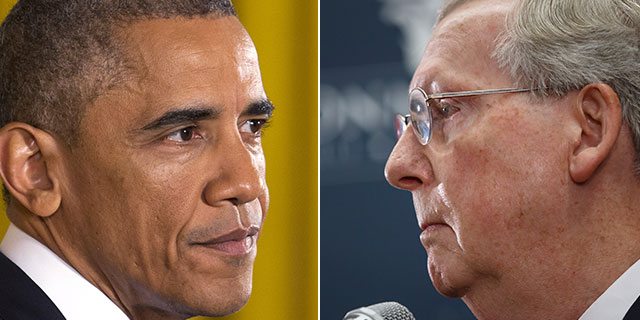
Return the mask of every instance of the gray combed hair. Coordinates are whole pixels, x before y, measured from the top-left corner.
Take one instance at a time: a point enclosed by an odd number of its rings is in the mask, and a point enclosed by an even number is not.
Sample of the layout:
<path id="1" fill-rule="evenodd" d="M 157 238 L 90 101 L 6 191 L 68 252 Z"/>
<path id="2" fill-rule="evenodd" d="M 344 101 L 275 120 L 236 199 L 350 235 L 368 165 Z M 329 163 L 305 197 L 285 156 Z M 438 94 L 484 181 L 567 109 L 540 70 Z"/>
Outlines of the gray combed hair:
<path id="1" fill-rule="evenodd" d="M 562 96 L 573 90 L 578 90 L 591 83 L 605 83 L 612 87 L 621 101 L 623 117 L 631 130 L 636 153 L 640 154 L 640 5 L 638 0 L 520 0 L 511 15 L 507 17 L 505 31 L 497 40 L 493 56 L 501 67 L 509 71 L 518 86 L 534 88 L 546 88 L 546 94 L 554 96 Z M 441 10 L 439 20 L 463 3 L 468 2 L 464 0 L 453 0 L 447 2 Z M 640 157 L 636 156 L 636 173 L 640 168 Z"/>
<path id="2" fill-rule="evenodd" d="M 574 90 L 578 90 L 591 83 L 605 83 L 612 87 L 619 97 L 622 107 L 623 118 L 631 129 L 637 155 L 640 151 L 640 5 L 637 0 L 530 0 L 521 2 L 512 16 L 508 17 L 506 31 L 500 38 L 495 50 L 494 55 L 501 67 L 508 68 L 518 85 L 535 88 L 546 88 L 548 94 L 560 96 Z M 636 159 L 636 172 L 640 164 Z"/>

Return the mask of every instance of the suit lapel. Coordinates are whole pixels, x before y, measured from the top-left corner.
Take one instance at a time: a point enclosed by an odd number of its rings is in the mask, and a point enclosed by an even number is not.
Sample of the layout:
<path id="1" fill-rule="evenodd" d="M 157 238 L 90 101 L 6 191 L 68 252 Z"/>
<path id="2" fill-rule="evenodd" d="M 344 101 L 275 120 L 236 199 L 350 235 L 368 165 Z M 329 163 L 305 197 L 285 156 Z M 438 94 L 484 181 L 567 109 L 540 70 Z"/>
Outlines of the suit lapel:
<path id="1" fill-rule="evenodd" d="M 623 320 L 640 320 L 640 297 L 639 297 L 627 312 Z"/>
<path id="2" fill-rule="evenodd" d="M 0 253 L 0 319 L 12 319 L 37 320 L 41 319 L 64 320 L 65 318 L 49 298 L 22 270 L 7 258 L 4 254 Z"/>

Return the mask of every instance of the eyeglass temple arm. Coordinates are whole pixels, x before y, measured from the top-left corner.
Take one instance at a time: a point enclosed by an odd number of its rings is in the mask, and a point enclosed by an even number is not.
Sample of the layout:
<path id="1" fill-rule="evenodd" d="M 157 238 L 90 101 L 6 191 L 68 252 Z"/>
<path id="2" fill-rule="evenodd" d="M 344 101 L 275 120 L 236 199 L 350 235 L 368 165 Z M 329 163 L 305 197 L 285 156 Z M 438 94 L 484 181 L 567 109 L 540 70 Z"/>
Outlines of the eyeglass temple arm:
<path id="1" fill-rule="evenodd" d="M 479 95 L 495 94 L 506 93 L 510 93 L 530 91 L 536 91 L 540 89 L 524 88 L 507 88 L 505 89 L 490 89 L 484 90 L 466 91 L 443 93 L 427 94 L 427 99 L 437 99 L 459 97 L 463 97 Z"/>

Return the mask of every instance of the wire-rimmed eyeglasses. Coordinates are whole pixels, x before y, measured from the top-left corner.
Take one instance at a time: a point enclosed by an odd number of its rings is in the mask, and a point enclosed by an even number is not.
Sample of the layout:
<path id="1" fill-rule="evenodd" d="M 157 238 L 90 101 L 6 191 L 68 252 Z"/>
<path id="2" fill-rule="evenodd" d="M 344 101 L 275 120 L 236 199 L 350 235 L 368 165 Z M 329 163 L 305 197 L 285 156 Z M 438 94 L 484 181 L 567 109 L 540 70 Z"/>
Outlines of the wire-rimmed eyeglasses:
<path id="1" fill-rule="evenodd" d="M 433 134 L 434 116 L 432 109 L 436 110 L 440 113 L 447 113 L 446 106 L 439 103 L 441 99 L 463 97 L 468 97 L 482 95 L 512 93 L 531 91 L 538 90 L 527 88 L 512 88 L 466 91 L 443 93 L 427 94 L 422 88 L 416 87 L 409 92 L 409 114 L 405 115 L 397 114 L 395 121 L 396 135 L 399 140 L 402 135 L 411 122 L 416 137 L 422 145 L 427 145 L 431 140 Z"/>

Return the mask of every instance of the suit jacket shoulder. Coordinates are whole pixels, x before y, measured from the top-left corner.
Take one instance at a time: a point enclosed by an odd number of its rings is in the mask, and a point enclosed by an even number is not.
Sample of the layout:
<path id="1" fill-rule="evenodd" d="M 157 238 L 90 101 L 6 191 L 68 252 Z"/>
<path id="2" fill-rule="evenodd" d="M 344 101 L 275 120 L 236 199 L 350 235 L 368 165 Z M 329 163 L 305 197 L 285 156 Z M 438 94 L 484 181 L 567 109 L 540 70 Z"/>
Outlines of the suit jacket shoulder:
<path id="1" fill-rule="evenodd" d="M 622 319 L 627 320 L 640 320 L 640 298 L 638 298 L 627 312 L 624 318 Z"/>
<path id="2" fill-rule="evenodd" d="M 38 320 L 43 319 L 64 320 L 65 318 L 45 293 L 17 266 L 4 255 L 0 252 L 0 320 Z"/>

